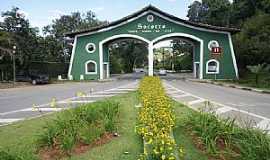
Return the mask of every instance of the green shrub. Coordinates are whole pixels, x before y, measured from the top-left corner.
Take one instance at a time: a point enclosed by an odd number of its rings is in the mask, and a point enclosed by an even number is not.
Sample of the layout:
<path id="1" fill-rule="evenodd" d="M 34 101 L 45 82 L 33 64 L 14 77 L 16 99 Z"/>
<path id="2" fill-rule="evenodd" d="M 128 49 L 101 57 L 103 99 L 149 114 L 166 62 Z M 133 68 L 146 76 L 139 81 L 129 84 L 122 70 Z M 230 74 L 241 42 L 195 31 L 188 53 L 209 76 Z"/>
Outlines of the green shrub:
<path id="1" fill-rule="evenodd" d="M 270 158 L 270 139 L 268 133 L 257 129 L 251 128 L 246 128 L 244 129 L 240 128 L 239 127 L 233 137 L 233 141 L 235 146 L 239 149 L 241 156 L 240 160 L 247 160 L 245 159 L 252 160 L 269 160 Z"/>
<path id="2" fill-rule="evenodd" d="M 79 136 L 83 143 L 88 144 L 89 144 L 95 140 L 96 139 L 102 136 L 102 135 L 105 131 L 105 130 L 104 126 L 100 125 L 92 124 L 90 125 L 91 126 L 87 125 L 81 127 L 79 132 Z"/>
<path id="3" fill-rule="evenodd" d="M 38 143 L 41 147 L 43 146 L 54 147 L 59 145 L 62 150 L 67 151 L 71 151 L 74 145 L 80 141 L 84 143 L 89 144 L 106 132 L 111 132 L 115 130 L 119 112 L 119 104 L 114 102 L 98 102 L 91 104 L 86 104 L 82 106 L 72 109 L 66 110 L 62 112 L 52 121 L 48 122 L 44 128 L 44 132 L 38 136 Z"/>
<path id="4" fill-rule="evenodd" d="M 199 112 L 201 113 L 196 113 L 190 114 L 189 121 L 188 123 L 192 126 L 195 133 L 200 136 L 200 137 L 206 146 L 209 153 L 217 153 L 217 147 L 216 145 L 218 140 L 222 140 L 226 145 L 230 145 L 231 143 L 231 137 L 234 133 L 234 120 L 228 120 L 230 119 L 220 121 L 214 114 L 205 113 L 203 112 Z"/>
<path id="5" fill-rule="evenodd" d="M 202 112 L 198 113 L 196 112 L 191 114 L 186 121 L 186 125 L 190 126 L 197 136 L 199 136 L 205 145 L 209 153 L 214 154 L 214 155 L 220 152 L 218 146 L 218 142 L 222 141 L 225 145 L 225 149 L 232 156 L 237 156 L 238 159 L 243 160 L 270 160 L 270 139 L 269 135 L 265 132 L 261 130 L 252 128 L 241 128 L 236 125 L 234 120 L 230 120 L 228 119 L 224 120 L 215 115 L 211 113 L 204 113 Z M 224 153 L 224 148 L 220 148 L 223 149 Z"/>
<path id="6" fill-rule="evenodd" d="M 119 114 L 119 107 L 118 103 L 116 106 L 114 103 L 107 102 L 107 106 L 109 107 L 104 107 L 103 106 L 102 111 L 104 118 L 105 126 L 105 130 L 108 132 L 113 132 L 116 128 L 116 120 L 118 119 L 115 119 L 119 116 L 118 112 Z"/>

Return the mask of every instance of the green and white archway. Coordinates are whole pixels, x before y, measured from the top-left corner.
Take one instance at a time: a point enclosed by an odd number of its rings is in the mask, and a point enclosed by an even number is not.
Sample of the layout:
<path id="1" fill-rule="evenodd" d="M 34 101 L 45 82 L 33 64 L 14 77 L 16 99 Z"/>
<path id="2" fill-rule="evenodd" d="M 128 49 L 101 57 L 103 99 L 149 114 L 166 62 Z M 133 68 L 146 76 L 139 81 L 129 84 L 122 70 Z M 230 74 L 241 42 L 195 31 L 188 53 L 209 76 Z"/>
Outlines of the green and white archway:
<path id="1" fill-rule="evenodd" d="M 123 38 L 130 38 L 139 40 L 145 42 L 148 46 L 148 74 L 153 77 L 153 52 L 154 44 L 170 38 L 181 38 L 192 42 L 194 46 L 194 68 L 195 72 L 194 76 L 198 75 L 197 78 L 204 79 L 238 79 L 238 71 L 232 42 L 231 35 L 239 31 L 238 29 L 213 26 L 186 21 L 164 12 L 150 5 L 131 15 L 114 22 L 101 26 L 87 30 L 65 34 L 70 37 L 74 37 L 74 41 L 70 64 L 68 75 L 70 79 L 80 80 L 81 79 L 104 79 L 109 77 L 109 56 L 108 43 Z M 222 48 L 222 54 L 216 56 L 211 53 L 211 45 L 215 45 Z"/>

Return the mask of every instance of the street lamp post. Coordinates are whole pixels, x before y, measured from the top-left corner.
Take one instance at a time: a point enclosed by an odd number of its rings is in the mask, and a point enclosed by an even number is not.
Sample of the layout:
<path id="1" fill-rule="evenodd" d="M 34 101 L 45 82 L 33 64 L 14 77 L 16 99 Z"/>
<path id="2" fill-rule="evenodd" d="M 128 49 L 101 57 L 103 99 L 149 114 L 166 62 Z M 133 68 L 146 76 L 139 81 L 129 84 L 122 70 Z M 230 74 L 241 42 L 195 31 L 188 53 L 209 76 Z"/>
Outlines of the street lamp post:
<path id="1" fill-rule="evenodd" d="M 14 44 L 12 53 L 13 65 L 13 83 L 15 86 L 16 80 L 16 71 L 15 58 L 16 51 L 16 47 Z"/>

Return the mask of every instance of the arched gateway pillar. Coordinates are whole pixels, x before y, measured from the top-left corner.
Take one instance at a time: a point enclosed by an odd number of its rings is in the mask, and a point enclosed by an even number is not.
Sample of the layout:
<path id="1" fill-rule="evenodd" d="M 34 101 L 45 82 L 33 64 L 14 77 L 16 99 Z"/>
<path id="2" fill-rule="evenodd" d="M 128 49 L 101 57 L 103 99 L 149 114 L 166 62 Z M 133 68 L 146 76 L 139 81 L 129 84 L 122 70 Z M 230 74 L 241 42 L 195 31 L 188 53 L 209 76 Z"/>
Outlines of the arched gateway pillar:
<path id="1" fill-rule="evenodd" d="M 154 57 L 153 48 L 154 50 L 153 44 L 151 41 L 148 45 L 148 74 L 149 76 L 153 76 L 154 74 Z"/>

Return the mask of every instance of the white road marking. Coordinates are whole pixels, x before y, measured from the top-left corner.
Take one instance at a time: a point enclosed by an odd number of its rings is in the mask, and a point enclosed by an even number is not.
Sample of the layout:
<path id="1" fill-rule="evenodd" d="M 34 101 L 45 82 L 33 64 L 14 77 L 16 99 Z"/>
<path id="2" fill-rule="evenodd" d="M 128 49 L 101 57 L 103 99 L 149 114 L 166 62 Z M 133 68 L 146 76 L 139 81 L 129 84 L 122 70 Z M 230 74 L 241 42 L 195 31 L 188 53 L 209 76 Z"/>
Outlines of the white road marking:
<path id="1" fill-rule="evenodd" d="M 259 122 L 256 126 L 258 128 L 264 130 L 270 130 L 270 120 L 263 120 Z"/>
<path id="2" fill-rule="evenodd" d="M 0 119 L 0 123 L 10 123 L 22 120 L 24 119 L 12 118 L 8 118 L 6 119 Z"/>
<path id="3" fill-rule="evenodd" d="M 168 91 L 168 94 L 173 94 L 182 93 L 184 93 L 177 90 L 175 91 Z"/>
<path id="4" fill-rule="evenodd" d="M 27 111 L 29 109 L 33 109 L 31 108 L 23 108 L 25 109 L 16 110 L 2 113 L 0 113 L 0 116 L 2 116 L 14 113 Z M 48 105 L 49 105 L 49 104 L 48 103 Z"/>
<path id="5" fill-rule="evenodd" d="M 266 121 L 270 121 L 270 119 L 256 114 L 252 113 L 242 110 L 235 108 L 234 108 L 230 106 L 225 105 L 211 100 L 210 103 L 215 104 L 213 105 L 223 106 L 221 107 L 225 109 L 224 110 L 222 109 L 221 108 L 221 112 L 225 113 L 226 110 L 226 112 L 228 111 L 233 111 L 231 110 L 243 113 L 248 115 L 251 116 L 261 119 L 266 122 Z M 165 85 L 166 84 L 165 86 L 169 86 L 170 87 L 180 91 L 181 92 L 186 93 L 184 94 L 189 94 L 190 96 L 195 97 L 199 99 L 204 99 L 204 98 L 194 95 L 179 89 L 170 84 L 167 84 L 169 83 L 165 81 Z M 263 121 L 262 124 L 264 123 Z M 208 101 L 207 99 L 206 101 Z M 230 107 L 230 110 L 229 109 Z"/>
<path id="6" fill-rule="evenodd" d="M 115 91 L 112 90 L 108 91 L 100 92 L 99 95 L 100 93 L 103 94 L 123 94 L 128 92 L 120 91 L 113 90 Z"/>
<path id="7" fill-rule="evenodd" d="M 135 91 L 137 89 L 133 88 L 119 88 L 116 90 L 121 91 Z"/>
<path id="8" fill-rule="evenodd" d="M 181 98 L 191 96 L 190 94 L 183 94 L 181 95 L 174 95 L 171 97 L 176 98 Z"/>
<path id="9" fill-rule="evenodd" d="M 218 108 L 215 112 L 217 114 L 221 114 L 226 112 L 234 110 L 230 107 L 220 107 L 222 108 Z"/>
<path id="10" fill-rule="evenodd" d="M 62 110 L 64 108 L 31 108 L 23 110 L 26 111 L 32 111 L 35 112 L 33 111 L 46 112 L 54 112 Z"/>
<path id="11" fill-rule="evenodd" d="M 83 98 L 92 98 L 105 97 L 111 97 L 117 94 L 102 94 L 96 95 L 92 94 L 89 94 Z"/>
<path id="12" fill-rule="evenodd" d="M 64 101 L 58 101 L 57 104 L 63 104 L 76 103 L 91 103 L 95 101 L 89 100 L 90 101 L 86 100 L 79 101 L 77 100 L 66 100 L 68 101 L 62 100 Z"/>
<path id="13" fill-rule="evenodd" d="M 205 99 L 197 99 L 199 100 L 195 100 L 187 103 L 190 105 L 193 105 L 199 103 L 205 102 Z"/>

